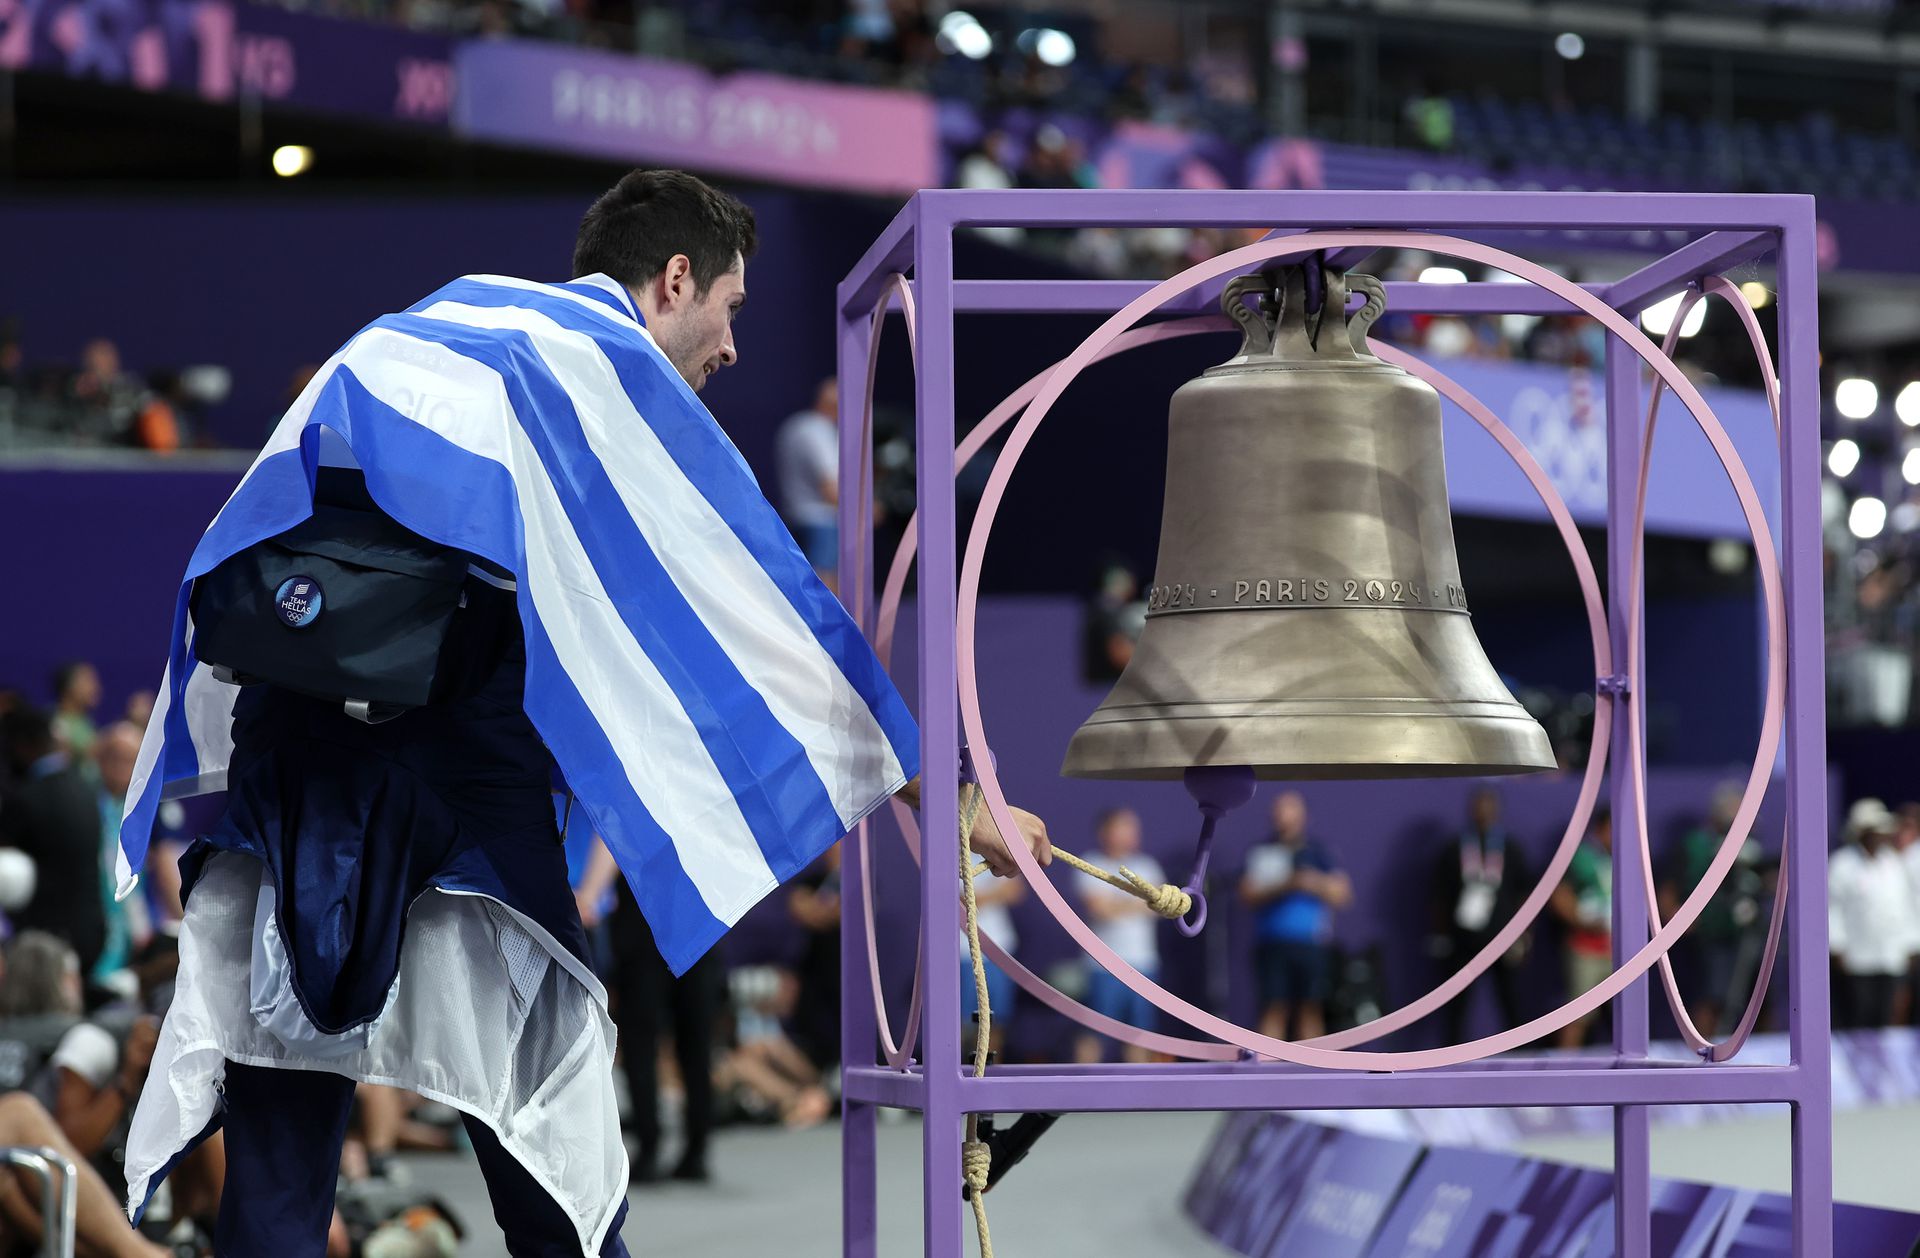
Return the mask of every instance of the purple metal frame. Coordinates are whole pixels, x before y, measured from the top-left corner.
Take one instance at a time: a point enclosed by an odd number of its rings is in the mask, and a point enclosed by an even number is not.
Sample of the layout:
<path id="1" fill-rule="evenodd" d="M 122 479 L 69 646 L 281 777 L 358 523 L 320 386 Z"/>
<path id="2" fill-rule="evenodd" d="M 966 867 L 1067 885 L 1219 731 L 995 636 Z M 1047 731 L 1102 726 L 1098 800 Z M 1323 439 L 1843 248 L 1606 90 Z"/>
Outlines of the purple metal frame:
<path id="1" fill-rule="evenodd" d="M 919 1064 L 901 1071 L 870 1064 L 879 1040 L 869 989 L 862 861 L 843 863 L 843 1043 L 846 1047 L 842 1241 L 846 1258 L 877 1258 L 876 1115 L 881 1106 L 922 1111 L 924 1252 L 932 1258 L 963 1254 L 960 1148 L 963 1117 L 969 1112 L 1609 1105 L 1614 1108 L 1617 1255 L 1651 1255 L 1648 1106 L 1741 1101 L 1789 1105 L 1795 1258 L 1832 1258 L 1832 1211 L 1826 889 L 1816 281 L 1813 200 L 1805 196 L 1692 194 L 930 190 L 909 201 L 838 289 L 839 377 L 850 384 L 867 380 L 870 318 L 893 274 L 911 271 L 917 310 L 918 647 L 923 765 L 953 764 L 957 772 L 925 774 L 922 819 L 930 852 L 955 849 L 959 752 L 953 318 L 958 313 L 1113 313 L 1153 286 L 1144 282 L 955 280 L 951 236 L 959 226 L 1198 225 L 1316 229 L 1361 226 L 1461 233 L 1529 228 L 1694 231 L 1698 238 L 1620 280 L 1588 289 L 1614 309 L 1633 313 L 1701 278 L 1770 252 L 1777 256 L 1782 393 L 1781 554 L 1787 597 L 1786 747 L 1789 832 L 1789 1065 L 1659 1063 L 1648 1059 L 1648 981 L 1642 974 L 1616 998 L 1611 1055 L 1478 1062 L 1410 1073 L 1330 1071 L 1251 1061 L 1125 1066 L 996 1067 L 979 1081 L 962 1076 L 957 966 L 941 964 L 959 927 L 956 875 L 947 860 L 923 861 L 920 890 L 925 1018 Z M 1619 523 L 1631 519 L 1644 417 L 1638 358 L 1612 336 L 1607 359 L 1609 446 L 1609 612 L 1614 657 L 1626 658 L 1630 549 Z M 1567 300 L 1526 285 L 1388 285 L 1391 309 L 1467 313 L 1571 311 Z M 870 493 L 841 496 L 841 572 L 866 584 L 872 571 Z M 858 484 L 867 466 L 858 388 L 841 390 L 841 483 Z M 1614 897 L 1616 963 L 1648 939 L 1647 908 L 1637 895 Z M 1638 852 L 1616 842 L 1615 886 L 1638 887 Z M 1632 773 L 1610 775 L 1614 816 L 1632 817 Z M 1217 282 L 1166 305 L 1168 313 L 1211 311 Z M 875 629 L 871 595 L 850 585 L 846 597 L 870 635 Z M 1614 765 L 1626 764 L 1628 727 L 1623 719 L 1612 728 Z"/>

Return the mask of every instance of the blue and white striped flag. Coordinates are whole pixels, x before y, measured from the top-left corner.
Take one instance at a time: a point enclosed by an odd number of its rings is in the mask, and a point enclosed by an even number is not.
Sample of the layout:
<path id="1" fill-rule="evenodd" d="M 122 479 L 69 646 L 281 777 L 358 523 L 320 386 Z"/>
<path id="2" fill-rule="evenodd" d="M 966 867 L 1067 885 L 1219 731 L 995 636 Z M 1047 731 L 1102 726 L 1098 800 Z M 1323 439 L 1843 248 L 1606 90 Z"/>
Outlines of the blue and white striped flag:
<path id="1" fill-rule="evenodd" d="M 557 285 L 484 275 L 461 278 L 405 312 L 374 320 L 322 367 L 291 408 L 195 550 L 181 585 L 168 664 L 134 774 L 121 835 L 120 893 L 142 867 L 160 799 L 224 788 L 236 691 L 194 656 L 190 583 L 229 556 L 308 517 L 323 425 L 346 441 L 380 507 L 414 532 L 512 569 L 526 638 L 525 709 L 629 880 L 669 965 L 682 972 L 768 891 L 803 868 L 919 771 L 917 728 L 857 626 L 814 573 L 730 441 L 651 338 L 620 284 L 602 275 Z"/>

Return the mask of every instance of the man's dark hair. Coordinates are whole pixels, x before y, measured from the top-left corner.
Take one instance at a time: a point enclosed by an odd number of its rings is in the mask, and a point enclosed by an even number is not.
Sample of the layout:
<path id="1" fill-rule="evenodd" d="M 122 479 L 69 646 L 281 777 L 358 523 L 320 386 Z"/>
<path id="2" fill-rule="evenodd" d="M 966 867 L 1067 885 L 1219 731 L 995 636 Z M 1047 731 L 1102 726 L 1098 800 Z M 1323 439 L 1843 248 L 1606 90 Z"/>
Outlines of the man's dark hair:
<path id="1" fill-rule="evenodd" d="M 630 288 L 638 288 L 660 273 L 675 254 L 687 255 L 697 292 L 704 294 L 716 278 L 732 269 L 736 255 L 745 260 L 758 246 L 753 211 L 736 198 L 683 171 L 635 169 L 594 203 L 583 218 L 576 240 L 572 268 L 575 277 L 603 272 Z"/>
<path id="2" fill-rule="evenodd" d="M 1124 816 L 1133 815 L 1135 810 L 1130 807 L 1122 805 L 1102 808 L 1096 815 L 1094 830 L 1095 834 L 1103 834 L 1115 821 Z"/>

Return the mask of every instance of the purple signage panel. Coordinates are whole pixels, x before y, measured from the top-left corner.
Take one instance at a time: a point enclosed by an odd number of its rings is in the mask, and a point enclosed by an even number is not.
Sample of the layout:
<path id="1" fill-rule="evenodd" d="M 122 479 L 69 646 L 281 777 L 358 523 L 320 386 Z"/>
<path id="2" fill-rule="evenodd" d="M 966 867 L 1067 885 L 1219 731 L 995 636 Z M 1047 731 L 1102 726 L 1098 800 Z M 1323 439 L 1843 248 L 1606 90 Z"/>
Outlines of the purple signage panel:
<path id="1" fill-rule="evenodd" d="M 1482 401 L 1516 433 L 1543 466 L 1580 524 L 1604 524 L 1607 504 L 1607 446 L 1602 372 L 1532 363 L 1436 358 L 1434 363 Z M 1649 481 L 1647 526 L 1651 532 L 1685 536 L 1744 536 L 1747 526 L 1715 451 L 1685 409 L 1668 396 L 1663 402 L 1654 442 L 1654 470 Z M 1471 419 L 1444 399 L 1442 405 L 1448 487 L 1456 513 L 1538 519 L 1541 508 L 1531 485 L 1502 449 Z M 1755 391 L 1708 386 L 1701 392 L 1728 432 L 1760 492 L 1770 523 L 1778 530 L 1777 495 L 1779 461 L 1771 414 L 1762 395 Z M 1731 320 L 1733 315 L 1721 305 L 1707 317 Z"/>
<path id="2" fill-rule="evenodd" d="M 273 104 L 435 126 L 446 126 L 453 96 L 450 39 L 392 27 L 314 17 L 260 5 L 209 0 L 0 0 L 0 69 L 44 71 L 152 91 L 180 92 L 216 102 L 249 93 Z"/>
<path id="3" fill-rule="evenodd" d="M 475 139 L 579 152 L 636 163 L 682 165 L 748 177 L 877 193 L 906 193 L 940 182 L 935 109 L 930 97 L 916 93 L 806 82 L 756 73 L 719 76 L 683 63 L 521 41 L 472 41 L 458 48 L 455 129 Z"/>
<path id="4" fill-rule="evenodd" d="M 448 125 L 454 93 L 451 38 L 396 27 L 336 20 L 250 3 L 238 5 L 235 71 L 240 85 L 271 104 L 442 128 Z"/>
<path id="5" fill-rule="evenodd" d="M 1301 1122 L 1275 1122 L 1267 1113 L 1243 1112 L 1230 1115 L 1187 1191 L 1187 1213 L 1224 1245 L 1255 1258 L 1284 1258 L 1308 1253 L 1318 1258 L 1364 1258 L 1378 1220 L 1384 1216 L 1422 1152 L 1417 1145 Z"/>
<path id="6" fill-rule="evenodd" d="M 1570 1258 L 1610 1258 L 1613 1252 L 1610 1176 L 1605 1173 L 1472 1150 L 1436 1149 L 1428 1151 L 1379 1229 L 1367 1258 L 1528 1258 L 1539 1253 Z"/>
<path id="7" fill-rule="evenodd" d="M 1611 1173 L 1484 1151 L 1441 1147 L 1347 1131 L 1332 1137 L 1320 1124 L 1282 1113 L 1244 1112 L 1227 1117 L 1196 1171 L 1184 1204 L 1190 1218 L 1220 1244 L 1249 1258 L 1279 1258 L 1306 1253 L 1318 1258 L 1610 1258 L 1615 1253 Z M 1654 1258 L 1782 1258 L 1791 1253 L 1791 1202 L 1780 1194 L 1679 1181 L 1655 1180 L 1650 1201 Z M 1835 1252 L 1906 1258 L 1920 1240 L 1920 1214 L 1843 1204 L 1835 1214 Z"/>

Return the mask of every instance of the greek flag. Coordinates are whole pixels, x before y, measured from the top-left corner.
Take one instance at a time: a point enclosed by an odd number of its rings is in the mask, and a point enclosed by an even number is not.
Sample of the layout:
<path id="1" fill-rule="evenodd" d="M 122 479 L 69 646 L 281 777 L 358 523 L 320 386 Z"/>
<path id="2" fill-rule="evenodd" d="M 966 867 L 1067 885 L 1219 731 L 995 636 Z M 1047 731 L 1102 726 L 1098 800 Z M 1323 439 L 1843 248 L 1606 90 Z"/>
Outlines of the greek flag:
<path id="1" fill-rule="evenodd" d="M 309 517 L 323 427 L 345 441 L 381 508 L 422 537 L 481 556 L 515 573 L 527 652 L 525 710 L 628 879 L 670 966 L 683 972 L 762 896 L 811 862 L 919 771 L 916 725 L 857 626 L 813 572 L 730 440 L 666 359 L 617 281 L 601 274 L 559 285 L 479 275 L 456 280 L 405 312 L 375 319 L 324 365 L 288 411 L 193 553 L 179 593 L 166 672 L 134 773 L 120 839 L 120 894 L 131 892 L 161 799 L 224 789 L 236 692 L 195 657 L 190 583 L 235 553 Z"/>

